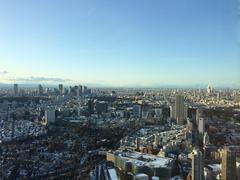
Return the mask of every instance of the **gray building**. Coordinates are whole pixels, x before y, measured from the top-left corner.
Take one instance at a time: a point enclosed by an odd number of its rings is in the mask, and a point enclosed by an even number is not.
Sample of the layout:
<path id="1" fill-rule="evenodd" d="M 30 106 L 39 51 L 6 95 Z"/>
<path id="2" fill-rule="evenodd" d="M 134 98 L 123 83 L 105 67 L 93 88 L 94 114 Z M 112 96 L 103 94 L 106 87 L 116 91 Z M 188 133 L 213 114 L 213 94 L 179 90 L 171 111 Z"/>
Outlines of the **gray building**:
<path id="1" fill-rule="evenodd" d="M 197 149 L 194 149 L 192 153 L 192 180 L 204 180 L 204 164 L 203 155 L 201 151 Z"/>
<path id="2" fill-rule="evenodd" d="M 185 116 L 185 110 L 184 101 L 184 97 L 181 95 L 177 95 L 175 101 L 175 105 L 174 109 L 175 109 L 174 113 L 174 117 L 177 121 L 177 124 L 182 125 L 184 124 Z"/>
<path id="3" fill-rule="evenodd" d="M 14 84 L 13 90 L 14 94 L 14 96 L 18 96 L 19 93 L 18 84 Z"/>
<path id="4" fill-rule="evenodd" d="M 134 105 L 133 108 L 133 114 L 134 118 L 138 118 L 137 119 L 141 118 L 142 112 L 142 110 L 141 105 Z"/>
<path id="5" fill-rule="evenodd" d="M 237 173 L 236 166 L 236 153 L 233 149 L 232 151 L 231 148 L 227 147 L 223 150 L 222 159 L 222 179 L 227 180 L 237 180 L 237 175 L 236 171 Z"/>

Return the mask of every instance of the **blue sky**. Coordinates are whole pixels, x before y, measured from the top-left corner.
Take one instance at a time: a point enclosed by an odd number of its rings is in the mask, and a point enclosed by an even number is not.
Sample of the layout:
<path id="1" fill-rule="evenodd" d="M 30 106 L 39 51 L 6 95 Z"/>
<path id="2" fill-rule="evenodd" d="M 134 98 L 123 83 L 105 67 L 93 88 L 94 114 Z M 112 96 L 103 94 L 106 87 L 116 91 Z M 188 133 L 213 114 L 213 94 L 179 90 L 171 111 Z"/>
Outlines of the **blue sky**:
<path id="1" fill-rule="evenodd" d="M 101 84 L 115 86 L 150 86 L 173 85 L 190 85 L 211 84 L 217 86 L 240 86 L 239 26 L 239 16 L 237 0 L 135 0 L 123 0 L 119 1 L 109 0 L 20 0 L 0 0 L 0 82 L 9 83 L 15 82 L 56 83 L 61 79 L 65 84 L 80 83 Z"/>

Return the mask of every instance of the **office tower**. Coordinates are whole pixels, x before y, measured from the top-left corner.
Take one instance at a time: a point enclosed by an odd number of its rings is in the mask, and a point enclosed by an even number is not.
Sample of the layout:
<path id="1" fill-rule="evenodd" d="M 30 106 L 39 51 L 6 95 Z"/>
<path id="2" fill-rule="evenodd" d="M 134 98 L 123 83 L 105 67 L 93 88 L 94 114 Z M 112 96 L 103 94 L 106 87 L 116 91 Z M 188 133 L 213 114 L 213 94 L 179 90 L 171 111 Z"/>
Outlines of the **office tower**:
<path id="1" fill-rule="evenodd" d="M 196 124 L 199 125 L 199 120 L 202 116 L 203 118 L 203 109 L 202 108 L 198 108 L 196 112 Z"/>
<path id="2" fill-rule="evenodd" d="M 98 114 L 107 113 L 108 111 L 108 104 L 106 102 L 102 101 L 98 102 L 100 101 L 97 101 L 95 107 L 96 111 Z"/>
<path id="3" fill-rule="evenodd" d="M 56 88 L 54 88 L 54 94 L 56 95 L 60 94 L 59 90 Z"/>
<path id="4" fill-rule="evenodd" d="M 91 89 L 87 89 L 87 93 L 89 96 L 92 92 L 92 90 Z"/>
<path id="5" fill-rule="evenodd" d="M 90 115 L 94 113 L 94 104 L 93 100 L 89 99 L 87 104 L 88 108 L 88 111 Z"/>
<path id="6" fill-rule="evenodd" d="M 200 135 L 203 135 L 205 130 L 205 119 L 203 118 L 199 118 L 198 126 L 198 130 Z"/>
<path id="7" fill-rule="evenodd" d="M 205 146 L 210 144 L 210 140 L 207 132 L 204 133 L 203 142 L 204 147 Z"/>
<path id="8" fill-rule="evenodd" d="M 236 180 L 237 178 L 237 176 L 236 171 L 237 173 L 236 166 L 236 153 L 235 151 L 230 149 L 229 147 L 225 147 L 224 151 L 223 149 L 222 160 L 222 179 L 227 180 Z"/>
<path id="9" fill-rule="evenodd" d="M 64 93 L 64 89 L 63 84 L 59 84 L 59 91 L 60 95 L 63 95 Z"/>
<path id="10" fill-rule="evenodd" d="M 178 95 L 176 96 L 175 105 L 175 119 L 177 120 L 177 124 L 183 125 L 184 123 L 184 116 L 185 112 L 184 105 L 184 97 L 182 95 Z"/>
<path id="11" fill-rule="evenodd" d="M 133 108 L 133 114 L 134 118 L 138 118 L 136 119 L 141 118 L 142 110 L 141 109 L 141 105 L 134 105 Z"/>
<path id="12" fill-rule="evenodd" d="M 117 97 L 117 95 L 116 91 L 111 91 L 110 95 L 113 97 Z"/>
<path id="13" fill-rule="evenodd" d="M 88 89 L 85 85 L 83 88 L 83 95 L 86 95 L 88 90 Z"/>
<path id="14" fill-rule="evenodd" d="M 82 85 L 79 85 L 79 96 L 82 96 L 83 91 L 82 93 L 83 90 Z"/>
<path id="15" fill-rule="evenodd" d="M 208 85 L 207 89 L 207 93 L 210 94 L 214 93 L 213 92 L 213 87 L 209 85 Z"/>
<path id="16" fill-rule="evenodd" d="M 14 93 L 15 94 L 13 95 L 18 96 L 19 91 L 18 93 L 19 89 L 18 91 L 18 84 L 14 84 L 14 89 L 13 87 Z"/>
<path id="17" fill-rule="evenodd" d="M 52 124 L 55 123 L 55 109 L 51 108 L 50 108 L 46 110 L 45 113 L 45 122 L 48 126 L 48 124 Z"/>
<path id="18" fill-rule="evenodd" d="M 69 90 L 66 88 L 64 88 L 64 94 L 68 95 L 69 94 Z"/>
<path id="19" fill-rule="evenodd" d="M 41 84 L 39 84 L 38 87 L 38 95 L 41 95 L 39 96 L 43 95 L 44 90 Z"/>
<path id="20" fill-rule="evenodd" d="M 71 86 L 69 88 L 69 92 L 71 96 L 75 96 L 75 88 Z"/>
<path id="21" fill-rule="evenodd" d="M 204 180 L 204 165 L 203 156 L 201 151 L 197 149 L 194 149 L 192 153 L 192 180 Z"/>
<path id="22" fill-rule="evenodd" d="M 74 95 L 78 97 L 79 97 L 79 86 L 74 86 Z"/>
<path id="23" fill-rule="evenodd" d="M 175 116 L 175 106 L 173 105 L 169 107 L 170 111 L 170 117 L 174 118 Z"/>
<path id="24" fill-rule="evenodd" d="M 197 109 L 190 107 L 188 108 L 187 106 L 187 113 L 186 117 L 191 118 L 194 122 L 195 124 L 196 122 L 196 113 Z"/>
<path id="25" fill-rule="evenodd" d="M 217 100 L 220 101 L 221 99 L 221 95 L 219 91 L 217 94 Z"/>
<path id="26" fill-rule="evenodd" d="M 192 119 L 188 118 L 187 119 L 187 126 L 189 130 L 189 131 L 193 131 L 194 129 L 194 125 L 192 121 Z"/>

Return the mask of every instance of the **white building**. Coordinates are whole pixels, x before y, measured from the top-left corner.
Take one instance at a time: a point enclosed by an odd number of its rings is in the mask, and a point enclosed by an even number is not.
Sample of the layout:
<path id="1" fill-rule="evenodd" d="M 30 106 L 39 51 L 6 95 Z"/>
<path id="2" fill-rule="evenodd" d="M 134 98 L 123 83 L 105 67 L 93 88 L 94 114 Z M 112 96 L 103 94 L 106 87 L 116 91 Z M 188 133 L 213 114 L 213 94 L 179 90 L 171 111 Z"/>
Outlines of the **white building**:
<path id="1" fill-rule="evenodd" d="M 55 123 L 55 110 L 53 109 L 49 109 L 45 111 L 45 124 L 47 125 Z"/>
<path id="2" fill-rule="evenodd" d="M 210 94 L 214 93 L 213 92 L 213 87 L 210 85 L 208 85 L 207 89 L 207 93 Z"/>
<path id="3" fill-rule="evenodd" d="M 203 140 L 204 146 L 209 145 L 210 144 L 210 140 L 207 132 L 205 132 L 204 135 Z"/>

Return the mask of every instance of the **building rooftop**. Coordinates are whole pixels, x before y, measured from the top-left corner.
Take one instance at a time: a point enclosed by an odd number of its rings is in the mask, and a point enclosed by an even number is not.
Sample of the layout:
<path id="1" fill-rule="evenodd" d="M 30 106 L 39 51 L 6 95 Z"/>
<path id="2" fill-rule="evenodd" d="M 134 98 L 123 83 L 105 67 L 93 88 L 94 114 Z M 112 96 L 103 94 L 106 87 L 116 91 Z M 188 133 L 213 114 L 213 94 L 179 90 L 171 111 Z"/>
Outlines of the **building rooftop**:
<path id="1" fill-rule="evenodd" d="M 131 162 L 140 166 L 145 166 L 162 167 L 167 167 L 171 164 L 173 160 L 172 158 L 160 157 L 155 155 L 145 154 L 133 151 L 126 151 L 128 152 L 120 151 L 116 151 L 114 154 L 119 156 L 120 157 L 125 159 L 130 162 Z"/>

